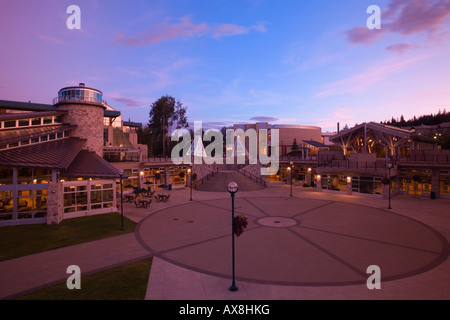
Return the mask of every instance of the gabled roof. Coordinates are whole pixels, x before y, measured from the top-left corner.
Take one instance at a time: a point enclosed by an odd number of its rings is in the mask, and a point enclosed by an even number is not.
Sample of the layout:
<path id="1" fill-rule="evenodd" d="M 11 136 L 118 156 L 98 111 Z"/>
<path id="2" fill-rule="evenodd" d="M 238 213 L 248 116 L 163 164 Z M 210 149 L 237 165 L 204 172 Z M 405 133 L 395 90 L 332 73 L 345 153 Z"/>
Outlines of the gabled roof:
<path id="1" fill-rule="evenodd" d="M 56 107 L 54 105 L 37 103 L 26 102 L 12 101 L 4 100 L 0 100 L 0 108 L 10 109 L 15 110 L 36 111 L 56 111 Z"/>
<path id="2" fill-rule="evenodd" d="M 78 127 L 75 125 L 69 125 L 65 124 L 61 125 L 50 125 L 46 126 L 30 127 L 18 129 L 17 128 L 4 130 L 0 130 L 0 145 L 10 144 L 43 136 L 55 133 L 58 133 L 72 130 Z"/>
<path id="3" fill-rule="evenodd" d="M 64 177 L 81 178 L 119 178 L 119 170 L 102 158 L 95 153 L 85 150 L 81 150 L 78 154 L 67 169 L 60 174 Z"/>
<path id="4" fill-rule="evenodd" d="M 0 109 L 4 108 L 5 109 L 17 110 L 26 111 L 36 112 L 53 111 L 57 111 L 56 105 L 26 102 L 12 101 L 4 100 L 0 100 Z M 107 110 L 105 109 L 104 113 L 104 117 L 113 117 L 111 118 L 117 117 L 121 115 L 121 111 L 111 110 Z M 37 116 L 42 116 L 41 114 Z M 26 115 L 26 113 L 23 114 Z"/>
<path id="5" fill-rule="evenodd" d="M 328 148 L 330 147 L 326 145 L 320 142 L 319 142 L 312 140 L 303 140 L 303 142 L 317 148 Z"/>
<path id="6" fill-rule="evenodd" d="M 357 125 L 354 127 L 346 130 L 342 130 L 342 131 L 330 137 L 330 140 L 334 142 L 338 141 L 338 139 L 351 133 L 359 131 L 364 130 L 364 127 L 370 130 L 382 132 L 391 135 L 403 138 L 410 138 L 412 133 L 408 130 L 386 125 L 373 122 L 367 122 L 369 123 L 364 123 Z"/>
<path id="7" fill-rule="evenodd" d="M 127 121 L 123 121 L 123 126 L 134 127 L 142 127 L 142 123 L 134 122 Z"/>
<path id="8" fill-rule="evenodd" d="M 72 162 L 81 150 L 87 140 L 72 137 L 69 138 L 57 140 L 10 149 L 0 151 L 0 165 L 5 166 L 25 167 L 32 168 L 60 169 L 67 169 Z"/>
<path id="9" fill-rule="evenodd" d="M 16 120 L 33 118 L 42 117 L 59 116 L 67 114 L 67 112 L 65 111 L 45 111 L 39 112 L 34 112 L 16 113 L 12 113 L 0 114 L 0 121 L 9 121 Z"/>

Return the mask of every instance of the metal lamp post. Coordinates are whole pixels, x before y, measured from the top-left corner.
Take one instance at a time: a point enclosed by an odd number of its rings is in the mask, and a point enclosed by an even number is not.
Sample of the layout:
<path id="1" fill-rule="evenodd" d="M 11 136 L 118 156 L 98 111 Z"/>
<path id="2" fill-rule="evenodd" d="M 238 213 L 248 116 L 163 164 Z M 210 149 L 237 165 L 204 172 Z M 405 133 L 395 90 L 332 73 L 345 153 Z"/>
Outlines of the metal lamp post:
<path id="1" fill-rule="evenodd" d="M 289 173 L 290 183 L 290 197 L 292 197 L 292 169 L 293 168 L 289 167 L 287 169 Z"/>
<path id="2" fill-rule="evenodd" d="M 192 201 L 192 189 L 193 179 L 192 181 L 193 175 L 193 171 L 191 167 L 189 170 L 188 168 L 188 173 L 190 173 L 190 201 Z"/>
<path id="3" fill-rule="evenodd" d="M 231 195 L 232 201 L 232 284 L 229 288 L 230 291 L 235 291 L 239 290 L 235 283 L 235 239 L 234 232 L 235 228 L 234 209 L 234 198 L 239 189 L 238 184 L 235 182 L 230 182 L 227 187 L 227 189 Z"/>
<path id="4" fill-rule="evenodd" d="M 290 194 L 291 198 L 293 196 L 292 192 L 293 184 L 293 178 L 294 162 L 292 161 L 290 162 L 291 168 L 291 189 Z"/>
<path id="5" fill-rule="evenodd" d="M 124 226 L 123 211 L 123 178 L 124 170 L 120 169 L 119 172 L 120 179 L 120 183 L 121 201 L 121 230 L 124 230 Z"/>
<path id="6" fill-rule="evenodd" d="M 386 166 L 388 170 L 388 178 L 389 182 L 388 187 L 388 191 L 389 195 L 388 196 L 389 200 L 389 204 L 388 209 L 392 209 L 391 206 L 391 176 L 390 172 L 393 166 L 390 162 L 386 164 Z"/>

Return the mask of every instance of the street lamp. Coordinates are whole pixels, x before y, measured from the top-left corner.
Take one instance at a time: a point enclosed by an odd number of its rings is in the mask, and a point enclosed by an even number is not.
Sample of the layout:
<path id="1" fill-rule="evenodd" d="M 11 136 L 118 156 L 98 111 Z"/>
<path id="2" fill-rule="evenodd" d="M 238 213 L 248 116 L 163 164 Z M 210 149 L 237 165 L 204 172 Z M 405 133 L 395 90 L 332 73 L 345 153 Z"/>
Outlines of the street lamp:
<path id="1" fill-rule="evenodd" d="M 235 228 L 234 209 L 234 198 L 239 189 L 238 184 L 235 182 L 230 182 L 227 187 L 228 192 L 231 194 L 232 202 L 232 284 L 229 288 L 230 291 L 235 291 L 239 290 L 235 283 L 235 241 L 234 232 Z"/>
<path id="2" fill-rule="evenodd" d="M 188 170 L 188 173 L 190 173 L 190 201 L 192 201 L 192 181 L 193 183 L 192 178 L 192 171 L 193 171 L 190 167 Z"/>
<path id="3" fill-rule="evenodd" d="M 293 194 L 292 196 L 293 179 L 292 175 L 293 173 L 294 165 L 293 161 L 290 162 L 291 168 L 291 186 L 290 195 L 292 198 Z"/>
<path id="4" fill-rule="evenodd" d="M 120 169 L 119 172 L 120 179 L 120 183 L 121 201 L 121 230 L 124 230 L 123 210 L 123 178 L 124 170 Z"/>
<path id="5" fill-rule="evenodd" d="M 292 197 L 292 171 L 291 167 L 288 167 L 287 169 L 289 173 L 290 183 L 290 197 Z"/>
<path id="6" fill-rule="evenodd" d="M 391 206 L 391 176 L 390 172 L 393 166 L 392 163 L 388 162 L 386 165 L 386 166 L 388 170 L 388 176 L 389 184 L 388 182 L 389 190 L 388 188 L 389 192 L 387 193 L 389 193 L 388 198 L 389 196 L 389 204 L 388 209 L 392 209 Z"/>

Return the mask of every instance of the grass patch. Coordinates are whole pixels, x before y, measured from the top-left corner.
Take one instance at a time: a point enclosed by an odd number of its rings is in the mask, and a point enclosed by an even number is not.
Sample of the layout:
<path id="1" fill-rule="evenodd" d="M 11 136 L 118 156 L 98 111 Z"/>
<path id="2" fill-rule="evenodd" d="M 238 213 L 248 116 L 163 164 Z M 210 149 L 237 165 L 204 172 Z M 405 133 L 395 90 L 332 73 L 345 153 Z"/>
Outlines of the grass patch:
<path id="1" fill-rule="evenodd" d="M 116 212 L 64 220 L 58 225 L 49 226 L 45 224 L 4 227 L 0 228 L 0 261 L 14 258 L 58 248 L 114 236 L 121 235 L 125 233 L 134 232 L 136 223 L 124 217 L 124 226 L 125 230 L 121 230 L 121 214 Z"/>
<path id="2" fill-rule="evenodd" d="M 81 290 L 68 290 L 66 282 L 48 287 L 19 297 L 14 300 L 144 300 L 146 292 L 150 269 L 152 262 L 152 258 L 142 260 L 88 275 L 81 274 Z"/>

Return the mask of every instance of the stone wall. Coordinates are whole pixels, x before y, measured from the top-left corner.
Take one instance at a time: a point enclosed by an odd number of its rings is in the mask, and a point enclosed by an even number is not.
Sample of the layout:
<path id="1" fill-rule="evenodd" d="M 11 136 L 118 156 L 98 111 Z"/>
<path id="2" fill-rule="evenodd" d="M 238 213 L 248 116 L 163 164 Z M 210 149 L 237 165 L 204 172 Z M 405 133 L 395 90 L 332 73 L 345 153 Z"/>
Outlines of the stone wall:
<path id="1" fill-rule="evenodd" d="M 47 212 L 47 225 L 55 225 L 60 223 L 63 219 L 64 212 L 63 201 L 64 194 L 63 193 L 63 187 L 62 183 L 52 183 L 48 185 L 48 189 Z"/>
<path id="2" fill-rule="evenodd" d="M 61 103 L 57 105 L 58 111 L 68 111 L 68 114 L 63 117 L 63 122 L 73 125 L 77 125 L 77 129 L 72 131 L 71 135 L 87 140 L 84 149 L 97 153 L 101 157 L 103 157 L 103 146 L 104 142 L 103 133 L 103 128 L 104 108 L 100 105 L 84 103 Z"/>

